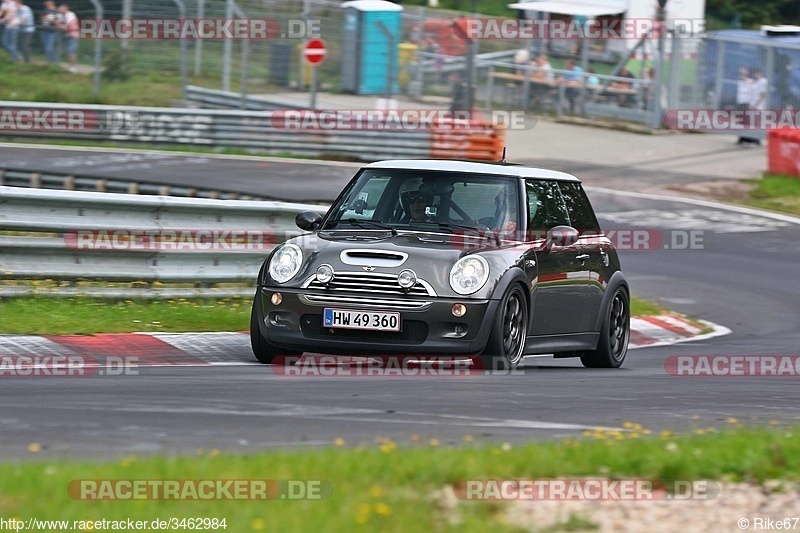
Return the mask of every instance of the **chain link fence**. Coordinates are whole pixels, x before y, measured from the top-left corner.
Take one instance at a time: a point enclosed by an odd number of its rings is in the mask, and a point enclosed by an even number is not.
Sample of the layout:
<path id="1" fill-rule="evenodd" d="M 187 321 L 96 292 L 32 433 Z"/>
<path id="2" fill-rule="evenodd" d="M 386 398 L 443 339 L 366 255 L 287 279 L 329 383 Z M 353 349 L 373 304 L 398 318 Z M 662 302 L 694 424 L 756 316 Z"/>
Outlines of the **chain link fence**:
<path id="1" fill-rule="evenodd" d="M 421 107 L 431 105 L 461 109 L 520 109 L 561 116 L 613 118 L 655 127 L 662 125 L 661 111 L 681 109 L 733 109 L 745 105 L 736 97 L 743 68 L 752 76 L 757 68 L 768 81 L 766 109 L 799 109 L 800 101 L 800 37 L 769 37 L 750 30 L 714 32 L 690 36 L 669 34 L 663 43 L 665 60 L 661 88 L 657 87 L 654 73 L 659 55 L 659 39 L 650 33 L 639 41 L 628 39 L 469 39 L 456 28 L 456 21 L 472 14 L 406 5 L 397 15 L 397 28 L 388 17 L 373 22 L 385 30 L 354 33 L 352 14 L 335 0 L 99 0 L 106 19 L 174 19 L 182 17 L 197 19 L 269 19 L 277 30 L 269 39 L 102 40 L 103 76 L 108 81 L 131 76 L 169 77 L 180 81 L 182 76 L 195 88 L 227 91 L 301 108 L 309 101 L 299 97 L 309 90 L 312 68 L 303 59 L 302 50 L 307 38 L 323 37 L 328 51 L 324 61 L 316 70 L 320 92 L 401 97 Z M 95 57 L 95 40 L 80 40 L 79 61 L 87 69 Z M 365 89 L 353 83 L 355 74 L 380 79 Z M 86 7 L 75 11 L 80 19 L 95 19 L 97 9 Z M 548 66 L 542 67 L 533 61 L 540 53 L 546 56 Z M 570 60 L 584 69 L 578 75 L 568 70 Z M 232 98 L 230 106 L 241 107 L 248 98 Z M 373 47 L 357 57 L 358 44 Z M 34 53 L 43 54 L 37 37 Z M 379 46 L 368 39 L 389 40 Z"/>

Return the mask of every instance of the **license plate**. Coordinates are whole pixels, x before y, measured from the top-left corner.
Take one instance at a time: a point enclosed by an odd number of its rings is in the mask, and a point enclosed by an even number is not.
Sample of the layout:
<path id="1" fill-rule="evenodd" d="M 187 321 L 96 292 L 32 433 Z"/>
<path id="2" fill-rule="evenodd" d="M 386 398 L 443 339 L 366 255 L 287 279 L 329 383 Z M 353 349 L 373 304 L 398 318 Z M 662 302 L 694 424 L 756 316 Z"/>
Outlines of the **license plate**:
<path id="1" fill-rule="evenodd" d="M 367 330 L 388 331 L 400 331 L 400 313 L 394 312 L 383 312 L 356 310 L 325 308 L 323 314 L 323 323 L 325 328 L 337 328 Z"/>

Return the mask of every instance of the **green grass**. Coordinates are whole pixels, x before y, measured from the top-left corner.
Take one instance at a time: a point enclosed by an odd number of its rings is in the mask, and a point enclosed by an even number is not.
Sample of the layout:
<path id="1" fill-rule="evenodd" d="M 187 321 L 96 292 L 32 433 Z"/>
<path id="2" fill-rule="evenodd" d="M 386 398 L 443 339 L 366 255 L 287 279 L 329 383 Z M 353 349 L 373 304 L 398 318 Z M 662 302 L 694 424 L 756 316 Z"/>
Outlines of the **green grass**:
<path id="1" fill-rule="evenodd" d="M 251 300 L 238 298 L 155 300 L 151 301 L 135 300 L 114 301 L 95 299 L 67 299 L 36 297 L 0 300 L 0 334 L 82 334 L 141 332 L 240 331 L 249 329 Z"/>
<path id="2" fill-rule="evenodd" d="M 123 300 L 117 301 L 85 298 L 51 298 L 42 297 L 0 299 L 0 334 L 75 334 L 120 333 L 147 331 L 177 332 L 216 331 L 243 331 L 249 328 L 251 300 L 243 298 L 149 300 Z M 632 316 L 664 314 L 665 309 L 657 304 L 633 297 L 631 301 Z"/>
<path id="3" fill-rule="evenodd" d="M 155 72 L 135 75 L 126 81 L 111 82 L 101 81 L 101 89 L 98 99 L 93 94 L 93 75 L 71 73 L 58 66 L 38 64 L 18 64 L 8 61 L 0 61 L 0 78 L 4 81 L 0 87 L 0 100 L 13 100 L 43 102 L 156 106 L 170 106 L 173 101 L 182 98 L 179 76 Z"/>
<path id="4" fill-rule="evenodd" d="M 140 458 L 132 456 L 112 461 L 38 460 L 0 464 L 0 516 L 9 517 L 75 520 L 132 518 L 143 520 L 198 517 L 226 518 L 228 531 L 268 530 L 273 531 L 486 531 L 516 531 L 503 523 L 504 502 L 461 501 L 454 510 L 447 510 L 441 498 L 458 481 L 470 479 L 533 479 L 587 476 L 660 480 L 694 480 L 699 479 L 759 482 L 774 479 L 798 480 L 800 476 L 800 440 L 795 435 L 800 428 L 760 428 L 714 431 L 704 428 L 691 435 L 642 435 L 648 431 L 637 424 L 627 423 L 629 431 L 592 431 L 582 438 L 517 446 L 503 445 L 474 446 L 469 435 L 457 447 L 445 446 L 424 436 L 410 435 L 406 442 L 395 442 L 385 438 L 353 448 L 330 447 L 293 452 L 273 451 L 247 455 L 227 455 L 214 450 L 198 451 L 197 456 Z M 145 479 L 155 480 L 208 479 L 318 480 L 328 483 L 333 492 L 327 499 L 286 501 L 154 501 L 88 501 L 71 499 L 66 493 L 70 480 Z M 564 524 L 566 530 L 588 524 L 578 517 L 569 517 Z M 30 443 L 31 459 L 47 449 L 48 443 Z M 733 428 L 735 419 L 722 424 Z M 336 439 L 339 446 L 352 444 Z"/>
<path id="5" fill-rule="evenodd" d="M 140 331 L 184 332 L 189 331 L 239 331 L 248 329 L 251 300 L 236 298 L 212 299 L 135 300 L 114 301 L 98 299 L 32 297 L 0 300 L 0 334 L 73 334 L 122 333 Z M 631 316 L 658 315 L 667 311 L 656 303 L 632 297 L 631 302 Z"/>
<path id="6" fill-rule="evenodd" d="M 753 181 L 757 186 L 750 192 L 751 198 L 746 204 L 765 209 L 793 214 L 800 215 L 800 178 L 782 175 L 767 175 L 764 177 Z"/>
<path id="7" fill-rule="evenodd" d="M 655 316 L 667 313 L 666 309 L 658 304 L 657 303 L 632 296 L 630 304 L 631 306 L 631 316 Z"/>

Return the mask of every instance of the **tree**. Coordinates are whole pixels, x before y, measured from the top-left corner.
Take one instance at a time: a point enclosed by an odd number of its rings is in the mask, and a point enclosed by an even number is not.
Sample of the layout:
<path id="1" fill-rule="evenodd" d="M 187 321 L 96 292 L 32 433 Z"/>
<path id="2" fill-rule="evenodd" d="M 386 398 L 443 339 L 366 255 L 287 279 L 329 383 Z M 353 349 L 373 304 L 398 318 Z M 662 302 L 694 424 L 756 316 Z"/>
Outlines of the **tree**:
<path id="1" fill-rule="evenodd" d="M 763 0 L 756 2 L 749 0 L 707 0 L 706 11 L 710 26 L 728 27 L 734 19 L 738 18 L 743 28 L 757 28 L 763 24 L 800 24 L 800 11 L 797 7 L 797 0 Z"/>

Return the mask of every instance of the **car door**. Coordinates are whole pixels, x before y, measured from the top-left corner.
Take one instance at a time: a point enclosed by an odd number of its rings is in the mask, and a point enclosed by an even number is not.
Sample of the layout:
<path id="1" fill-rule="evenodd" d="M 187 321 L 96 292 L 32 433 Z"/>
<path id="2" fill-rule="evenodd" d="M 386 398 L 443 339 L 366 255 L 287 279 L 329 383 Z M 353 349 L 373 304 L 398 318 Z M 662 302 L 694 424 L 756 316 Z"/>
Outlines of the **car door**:
<path id="1" fill-rule="evenodd" d="M 567 243 L 563 246 L 555 242 L 549 249 L 544 249 L 546 232 L 556 226 L 569 226 L 570 222 L 566 206 L 556 181 L 528 179 L 525 184 L 528 213 L 528 229 L 535 239 L 532 243 L 532 247 L 535 252 L 538 270 L 538 277 L 532 288 L 533 313 L 530 331 L 536 336 L 566 334 L 584 331 L 588 320 L 584 315 L 588 275 L 584 275 L 585 267 L 578 257 L 580 253 L 576 244 Z"/>
<path id="2" fill-rule="evenodd" d="M 596 324 L 596 318 L 601 306 L 607 280 L 605 276 L 608 270 L 608 263 L 609 259 L 607 253 L 611 246 L 610 242 L 602 233 L 598 222 L 588 198 L 579 182 L 558 182 L 559 188 L 567 208 L 571 226 L 579 231 L 580 237 L 575 247 L 583 259 L 579 261 L 581 267 L 579 276 L 585 281 L 585 292 L 582 300 L 581 331 L 592 331 Z"/>

